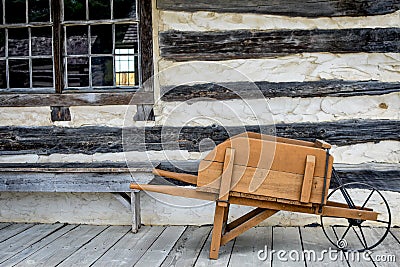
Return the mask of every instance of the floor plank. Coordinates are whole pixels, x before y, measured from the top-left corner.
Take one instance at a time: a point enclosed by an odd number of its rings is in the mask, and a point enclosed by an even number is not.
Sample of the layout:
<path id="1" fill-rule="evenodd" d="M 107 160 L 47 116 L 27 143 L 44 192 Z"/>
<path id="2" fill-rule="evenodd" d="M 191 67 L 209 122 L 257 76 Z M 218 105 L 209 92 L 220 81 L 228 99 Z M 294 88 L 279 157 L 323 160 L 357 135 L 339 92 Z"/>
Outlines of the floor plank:
<path id="1" fill-rule="evenodd" d="M 399 243 L 400 245 L 400 228 L 391 228 L 390 233 Z"/>
<path id="2" fill-rule="evenodd" d="M 135 265 L 139 267 L 144 266 L 160 266 L 174 246 L 185 230 L 187 226 L 168 226 L 159 237 L 146 252 Z"/>
<path id="3" fill-rule="evenodd" d="M 211 231 L 206 241 L 194 266 L 196 267 L 213 266 L 224 267 L 228 266 L 232 251 L 233 246 L 235 242 L 235 240 L 233 240 L 229 242 L 223 246 L 222 245 L 219 252 L 219 256 L 217 260 L 213 260 L 209 259 L 209 256 L 211 241 L 212 236 Z"/>
<path id="4" fill-rule="evenodd" d="M 11 223 L 0 223 L 0 230 L 11 225 Z"/>
<path id="5" fill-rule="evenodd" d="M 34 226 L 34 224 L 13 224 L 9 226 L 0 230 L 0 243 L 4 242 L 10 238 Z"/>
<path id="6" fill-rule="evenodd" d="M 77 251 L 62 262 L 58 267 L 79 266 L 89 266 L 93 263 L 112 247 L 118 241 L 132 229 L 128 226 L 110 226 L 93 239 L 89 243 L 82 247 Z"/>
<path id="7" fill-rule="evenodd" d="M 3 266 L 13 266 L 22 261 L 31 255 L 49 244 L 50 244 L 55 240 L 59 238 L 73 229 L 77 227 L 77 225 L 66 225 L 55 232 L 45 237 L 39 241 L 31 245 L 12 257 L 5 261 L 0 264 Z"/>
<path id="8" fill-rule="evenodd" d="M 250 229 L 237 237 L 234 245 L 230 261 L 229 262 L 229 267 L 254 266 L 271 266 L 272 259 L 268 255 L 268 251 L 271 251 L 272 245 L 272 227 L 256 227 Z M 261 260 L 258 257 L 258 253 L 260 250 L 267 251 L 267 253 L 260 253 Z"/>
<path id="9" fill-rule="evenodd" d="M 0 262 L 3 262 L 10 258 L 14 255 L 17 254 L 26 248 L 39 241 L 45 237 L 63 226 L 62 224 L 52 224 L 54 225 L 46 224 L 39 225 L 35 225 L 16 235 L 1 243 L 0 244 Z"/>
<path id="10" fill-rule="evenodd" d="M 392 262 L 383 258 L 394 256 L 397 261 L 398 262 L 400 258 L 400 245 L 394 237 L 390 234 L 388 234 L 381 244 L 371 250 L 372 254 L 371 255 L 372 260 L 375 264 L 375 266 L 384 267 L 394 267 L 398 266 L 398 263 Z M 370 237 L 370 239 L 378 240 L 383 234 L 385 230 L 384 228 L 368 228 L 364 230 L 365 236 Z M 357 266 L 355 265 L 351 264 L 352 266 Z M 357 265 L 358 267 L 362 265 Z"/>
<path id="11" fill-rule="evenodd" d="M 91 266 L 101 267 L 105 266 L 109 267 L 114 266 L 133 266 L 142 256 L 160 235 L 165 229 L 165 227 L 157 226 L 158 227 L 143 226 L 137 234 L 129 233 L 122 238 L 110 249 L 99 259 Z"/>
<path id="12" fill-rule="evenodd" d="M 303 247 L 304 251 L 308 251 L 309 252 L 304 254 L 307 267 L 320 266 L 339 266 L 348 267 L 349 265 L 346 259 L 342 253 L 335 247 L 330 242 L 326 237 L 320 227 L 300 227 L 301 237 Z M 332 260 L 325 252 L 322 256 L 321 252 L 330 249 L 336 251 L 341 254 L 336 254 L 339 258 L 336 260 Z M 307 256 L 312 255 L 310 251 L 315 251 L 315 256 Z"/>
<path id="13" fill-rule="evenodd" d="M 297 251 L 300 255 L 302 253 L 302 249 L 299 230 L 297 227 L 273 227 L 273 249 L 277 252 L 273 254 L 272 265 L 273 267 L 282 266 L 305 266 L 305 262 L 300 259 L 299 261 L 291 259 L 297 255 L 293 254 L 291 258 L 289 252 L 293 251 Z M 278 255 L 280 250 L 287 252 L 279 256 Z"/>
<path id="14" fill-rule="evenodd" d="M 211 226 L 196 227 L 198 226 L 189 226 L 182 235 L 170 252 L 168 256 L 164 261 L 161 266 L 163 267 L 172 266 L 193 266 L 198 257 L 205 242 L 207 238 L 211 231 Z"/>
<path id="15" fill-rule="evenodd" d="M 15 266 L 24 266 L 29 265 L 40 266 L 55 266 L 60 263 L 66 258 L 75 252 L 82 246 L 106 229 L 106 226 L 97 226 L 81 225 L 76 228 L 65 234 L 50 244 L 49 244 L 30 256 Z"/>

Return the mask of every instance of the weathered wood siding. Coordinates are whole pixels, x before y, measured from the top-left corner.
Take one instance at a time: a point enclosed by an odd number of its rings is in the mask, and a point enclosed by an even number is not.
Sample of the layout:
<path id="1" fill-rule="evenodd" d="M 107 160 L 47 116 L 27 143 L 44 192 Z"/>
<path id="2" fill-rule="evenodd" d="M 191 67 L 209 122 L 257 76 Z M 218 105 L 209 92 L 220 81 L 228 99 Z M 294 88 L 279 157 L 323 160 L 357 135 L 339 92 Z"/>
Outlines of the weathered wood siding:
<path id="1" fill-rule="evenodd" d="M 191 32 L 169 31 L 160 34 L 160 46 L 161 56 L 167 59 L 178 61 L 201 60 L 214 60 L 247 59 L 280 56 L 301 53 L 321 52 L 338 53 L 356 53 L 363 52 L 370 53 L 374 52 L 381 53 L 396 53 L 400 52 L 400 28 L 385 28 L 381 29 L 357 29 L 325 30 L 321 29 L 309 30 L 256 31 L 244 30 L 217 32 Z"/>
<path id="2" fill-rule="evenodd" d="M 330 0 L 309 0 L 303 1 L 291 0 L 287 1 L 283 0 L 266 1 L 260 0 L 251 0 L 247 1 L 235 0 L 216 0 L 212 1 L 204 0 L 197 1 L 185 0 L 157 0 L 157 7 L 161 9 L 181 11 L 204 11 L 246 13 L 256 13 L 292 16 L 318 17 L 325 16 L 329 17 L 340 16 L 360 16 L 377 15 L 391 13 L 399 10 L 400 4 L 398 0 L 370 0 L 352 1 Z"/>
<path id="3" fill-rule="evenodd" d="M 33 183 L 38 178 L 37 191 L 42 186 L 51 191 L 66 191 L 77 185 L 84 192 L 97 181 L 105 187 L 98 190 L 121 190 L 129 181 L 129 169 L 125 164 L 125 157 L 134 162 L 148 161 L 170 170 L 196 173 L 196 163 L 212 146 L 246 130 L 259 132 L 261 127 L 267 133 L 285 137 L 307 140 L 322 139 L 335 145 L 332 150 L 339 175 L 347 182 L 358 181 L 369 183 L 387 192 L 395 202 L 399 191 L 400 119 L 400 1 L 366 0 L 354 1 L 326 0 L 222 1 L 154 0 L 145 2 L 138 11 L 140 17 L 153 27 L 153 35 L 141 36 L 141 49 L 153 52 L 154 63 L 143 66 L 141 74 L 142 82 L 156 73 L 155 83 L 146 84 L 154 88 L 155 102 L 153 106 L 153 92 L 144 91 L 133 103 L 144 104 L 139 106 L 128 106 L 132 92 L 118 92 L 106 95 L 102 91 L 63 95 L 37 94 L 20 96 L 17 91 L 3 92 L 0 96 L 0 165 L 9 180 L 1 188 L 16 191 L 20 188 L 30 190 L 22 182 Z M 50 106 L 70 107 L 71 122 L 51 122 Z M 186 210 L 177 215 L 185 223 L 196 221 L 197 211 L 194 207 L 189 216 Z M 153 217 L 156 205 L 145 199 L 142 208 Z M 65 168 L 65 172 L 80 171 L 75 177 L 85 177 L 75 181 L 70 176 L 59 173 Z M 87 209 L 87 215 L 97 219 L 85 222 L 99 221 L 99 214 Z M 19 208 L 10 206 L 8 201 L 0 198 L 0 205 L 9 206 L 15 212 Z M 108 182 L 106 175 L 116 173 L 113 183 Z M 189 159 L 192 165 L 179 169 L 180 165 Z M 108 199 L 93 210 L 101 211 Z M 146 122 L 138 121 L 150 116 L 152 120 L 156 121 Z M 147 15 L 152 7 L 153 22 Z M 31 176 L 35 171 L 40 173 L 35 177 Z M 400 226 L 400 217 L 394 217 Z M 179 160 L 173 164 L 167 160 Z M 282 221 L 291 222 L 283 216 Z"/>
<path id="4" fill-rule="evenodd" d="M 15 154 L 37 154 L 41 155 L 60 154 L 81 154 L 112 153 L 134 151 L 155 151 L 177 149 L 192 151 L 199 151 L 199 144 L 204 139 L 210 139 L 217 144 L 221 143 L 233 135 L 239 134 L 246 130 L 254 132 L 261 132 L 284 137 L 312 141 L 316 139 L 322 139 L 334 145 L 342 146 L 372 142 L 378 142 L 386 140 L 400 141 L 400 120 L 353 120 L 346 121 L 311 123 L 301 123 L 266 125 L 247 125 L 240 127 L 214 125 L 203 127 L 177 127 L 163 126 L 140 128 L 124 128 L 125 144 L 122 139 L 123 132 L 122 128 L 108 127 L 86 127 L 74 128 L 52 127 L 0 127 L 0 155 Z"/>

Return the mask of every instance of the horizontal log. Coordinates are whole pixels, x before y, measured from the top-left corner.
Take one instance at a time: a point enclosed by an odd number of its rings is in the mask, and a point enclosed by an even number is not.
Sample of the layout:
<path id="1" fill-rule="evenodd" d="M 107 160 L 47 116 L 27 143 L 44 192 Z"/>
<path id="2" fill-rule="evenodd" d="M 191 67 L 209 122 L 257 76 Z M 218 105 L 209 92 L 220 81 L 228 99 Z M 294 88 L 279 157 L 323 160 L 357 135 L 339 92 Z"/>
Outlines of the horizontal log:
<path id="1" fill-rule="evenodd" d="M 24 107 L 47 106 L 91 106 L 114 105 L 129 105 L 132 99 L 132 104 L 153 104 L 154 102 L 153 92 L 146 92 L 118 92 L 108 93 L 104 92 L 90 93 L 83 93 L 47 94 L 9 93 L 0 93 L 0 107 Z"/>
<path id="2" fill-rule="evenodd" d="M 162 101 L 183 101 L 191 99 L 204 97 L 221 100 L 238 99 L 250 99 L 259 98 L 263 96 L 267 98 L 280 97 L 319 97 L 328 96 L 341 97 L 371 95 L 381 95 L 400 91 L 400 83 L 394 82 L 364 81 L 323 80 L 321 81 L 297 82 L 278 82 L 280 83 L 262 81 L 253 83 L 247 82 L 211 83 L 188 85 L 170 86 L 162 88 Z"/>
<path id="3" fill-rule="evenodd" d="M 31 172 L 52 173 L 121 173 L 138 172 L 151 173 L 154 167 L 158 165 L 158 162 L 150 163 L 152 162 L 135 162 L 129 163 L 129 168 L 126 162 L 98 162 L 82 163 L 76 162 L 72 163 L 58 162 L 51 162 L 49 163 L 0 163 L 0 173 L 5 172 L 20 172 L 27 173 Z"/>
<path id="4" fill-rule="evenodd" d="M 338 30 L 326 29 L 302 30 L 258 31 L 243 30 L 198 32 L 190 31 L 185 32 L 172 30 L 160 33 L 160 46 L 161 56 L 167 59 L 177 61 L 204 60 L 219 60 L 261 58 L 268 57 L 284 56 L 299 53 L 325 52 L 336 53 L 357 53 L 361 52 L 370 53 L 396 53 L 400 52 L 400 28 L 359 28 L 355 29 L 342 29 Z"/>
<path id="5" fill-rule="evenodd" d="M 196 1 L 188 0 L 157 0 L 157 8 L 165 10 L 185 11 L 189 12 L 200 11 L 227 12 L 244 13 L 255 13 L 279 15 L 291 16 L 314 17 L 319 17 L 324 16 L 328 17 L 345 16 L 362 16 L 388 14 L 399 10 L 400 4 L 398 0 L 363 0 L 353 1 L 331 0 L 308 0 L 304 1 L 292 0 L 276 0 L 272 1 L 258 0 L 216 0 L 212 1 L 206 0 L 200 0 Z"/>
<path id="6" fill-rule="evenodd" d="M 12 163 L 4 164 L 0 164 L 0 191 L 41 192 L 127 192 L 129 185 L 133 180 L 125 163 L 108 163 L 61 163 L 19 164 Z M 400 168 L 399 164 L 391 164 L 369 163 L 352 165 L 342 164 L 335 164 L 334 166 L 344 183 L 353 182 L 361 182 L 369 184 L 380 190 L 400 192 Z M 162 162 L 157 167 L 165 170 L 183 173 L 188 173 L 197 175 L 199 161 L 181 162 Z M 148 165 L 143 163 L 137 162 L 130 166 L 130 171 L 136 171 L 132 166 Z M 168 179 L 171 183 L 182 185 L 187 184 Z M 332 182 L 330 188 L 334 188 L 337 186 Z M 138 183 L 145 183 L 149 181 L 134 181 Z M 136 170 L 141 171 L 151 172 L 150 168 L 147 170 Z M 162 180 L 157 179 L 161 184 Z"/>
<path id="7" fill-rule="evenodd" d="M 146 151 L 177 150 L 200 151 L 199 145 L 202 140 L 208 138 L 219 144 L 234 135 L 247 131 L 266 133 L 283 137 L 311 141 L 321 139 L 331 144 L 340 146 L 371 142 L 379 142 L 385 140 L 391 140 L 400 141 L 400 120 L 344 120 L 333 122 L 307 123 L 299 123 L 237 127 L 226 127 L 215 125 L 203 127 L 162 127 L 128 128 L 124 129 L 125 147 L 122 141 L 122 128 L 95 126 L 75 128 L 51 127 L 26 127 L 6 126 L 0 127 L 0 155 L 32 154 L 47 155 L 56 153 L 65 154 L 80 154 L 113 153 L 125 151 Z"/>

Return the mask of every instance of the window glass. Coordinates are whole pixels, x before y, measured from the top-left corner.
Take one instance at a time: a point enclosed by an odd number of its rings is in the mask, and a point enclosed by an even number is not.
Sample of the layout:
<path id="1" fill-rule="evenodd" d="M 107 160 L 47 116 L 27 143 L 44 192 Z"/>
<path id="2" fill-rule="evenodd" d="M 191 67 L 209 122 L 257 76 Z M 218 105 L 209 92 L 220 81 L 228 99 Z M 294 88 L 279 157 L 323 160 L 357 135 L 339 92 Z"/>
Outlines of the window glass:
<path id="1" fill-rule="evenodd" d="M 6 23 L 10 24 L 11 23 L 26 23 L 26 1 L 24 0 L 6 0 L 5 2 L 6 22 Z"/>
<path id="2" fill-rule="evenodd" d="M 134 18 L 135 20 L 136 18 L 136 1 L 128 0 L 114 0 L 113 8 L 114 10 L 114 19 Z"/>
<path id="3" fill-rule="evenodd" d="M 8 55 L 11 56 L 28 56 L 29 54 L 29 37 L 28 28 L 12 28 L 8 29 Z"/>
<path id="4" fill-rule="evenodd" d="M 0 88 L 2 89 L 7 88 L 6 73 L 6 61 L 4 60 L 0 60 Z"/>
<path id="5" fill-rule="evenodd" d="M 29 83 L 30 78 L 29 71 L 29 60 L 27 59 L 10 59 L 9 62 L 9 79 L 10 87 L 13 88 L 29 88 L 30 86 L 30 81 Z"/>
<path id="6" fill-rule="evenodd" d="M 81 55 L 88 54 L 88 26 L 68 26 L 70 27 L 66 27 L 67 39 L 67 54 L 70 55 Z"/>
<path id="7" fill-rule="evenodd" d="M 89 86 L 89 58 L 87 57 L 78 57 L 76 58 L 68 58 L 67 63 L 67 73 L 68 87 L 85 87 Z"/>
<path id="8" fill-rule="evenodd" d="M 115 25 L 115 60 L 116 82 L 116 86 L 133 86 L 138 85 L 139 82 L 137 69 L 138 59 L 138 33 L 136 24 L 124 24 L 120 25 Z"/>
<path id="9" fill-rule="evenodd" d="M 86 20 L 86 0 L 64 0 L 64 20 L 67 21 L 81 21 Z"/>
<path id="10" fill-rule="evenodd" d="M 5 29 L 0 29 L 0 57 L 4 57 L 5 55 Z"/>
<path id="11" fill-rule="evenodd" d="M 32 87 L 53 87 L 53 60 L 50 58 L 37 58 L 32 59 Z"/>
<path id="12" fill-rule="evenodd" d="M 50 14 L 49 1 L 47 0 L 29 0 L 28 8 L 29 6 L 28 14 L 29 22 L 49 22 L 50 20 Z"/>
<path id="13" fill-rule="evenodd" d="M 0 2 L 0 25 L 4 24 L 3 23 L 3 4 L 1 0 Z"/>
<path id="14" fill-rule="evenodd" d="M 107 19 L 111 19 L 111 9 L 110 0 L 89 0 L 89 19 L 92 20 Z"/>
<path id="15" fill-rule="evenodd" d="M 31 29 L 32 53 L 33 56 L 52 55 L 52 31 L 51 27 L 35 27 Z"/>
<path id="16" fill-rule="evenodd" d="M 93 57 L 92 60 L 92 85 L 95 86 L 112 86 L 114 82 L 113 81 L 113 58 L 111 57 Z"/>
<path id="17" fill-rule="evenodd" d="M 94 54 L 111 54 L 112 52 L 112 25 L 94 25 L 92 26 L 91 27 L 91 53 Z"/>

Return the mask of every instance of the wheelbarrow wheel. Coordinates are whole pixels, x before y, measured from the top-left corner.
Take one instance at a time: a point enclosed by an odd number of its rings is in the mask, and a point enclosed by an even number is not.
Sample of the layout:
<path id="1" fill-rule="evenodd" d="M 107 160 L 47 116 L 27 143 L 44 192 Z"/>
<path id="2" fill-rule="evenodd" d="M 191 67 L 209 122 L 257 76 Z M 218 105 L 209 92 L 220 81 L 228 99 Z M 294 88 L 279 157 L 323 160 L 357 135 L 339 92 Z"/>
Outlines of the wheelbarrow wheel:
<path id="1" fill-rule="evenodd" d="M 364 183 L 354 182 L 341 185 L 332 191 L 328 196 L 328 201 L 333 201 L 343 203 L 350 209 L 372 209 L 379 213 L 377 221 L 369 221 L 353 219 L 349 219 L 325 216 L 321 216 L 321 224 L 324 233 L 330 242 L 339 249 L 351 251 L 363 251 L 372 249 L 381 243 L 385 238 L 390 230 L 391 220 L 391 213 L 388 203 L 382 194 L 376 188 Z"/>

